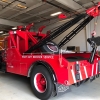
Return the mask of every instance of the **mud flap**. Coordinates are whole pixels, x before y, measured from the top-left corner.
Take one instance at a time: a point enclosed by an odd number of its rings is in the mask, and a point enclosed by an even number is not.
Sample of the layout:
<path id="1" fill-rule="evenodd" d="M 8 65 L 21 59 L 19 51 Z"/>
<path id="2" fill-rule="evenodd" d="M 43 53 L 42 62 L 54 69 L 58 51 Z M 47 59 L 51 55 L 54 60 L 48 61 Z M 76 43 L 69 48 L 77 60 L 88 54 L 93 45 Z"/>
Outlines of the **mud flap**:
<path id="1" fill-rule="evenodd" d="M 88 78 L 84 80 L 81 82 L 84 83 L 88 82 L 89 78 Z"/>
<path id="2" fill-rule="evenodd" d="M 96 78 L 99 78 L 99 74 L 96 75 L 91 77 L 90 78 L 90 82 L 94 81 Z"/>
<path id="3" fill-rule="evenodd" d="M 99 74 L 98 75 L 97 73 L 96 78 L 99 78 Z"/>
<path id="4" fill-rule="evenodd" d="M 94 76 L 90 77 L 90 82 L 94 81 L 96 78 L 97 77 Z"/>
<path id="5" fill-rule="evenodd" d="M 55 83 L 56 87 L 56 96 L 59 96 L 69 92 L 71 92 L 71 90 L 69 86 L 63 85 L 57 83 L 56 85 Z"/>

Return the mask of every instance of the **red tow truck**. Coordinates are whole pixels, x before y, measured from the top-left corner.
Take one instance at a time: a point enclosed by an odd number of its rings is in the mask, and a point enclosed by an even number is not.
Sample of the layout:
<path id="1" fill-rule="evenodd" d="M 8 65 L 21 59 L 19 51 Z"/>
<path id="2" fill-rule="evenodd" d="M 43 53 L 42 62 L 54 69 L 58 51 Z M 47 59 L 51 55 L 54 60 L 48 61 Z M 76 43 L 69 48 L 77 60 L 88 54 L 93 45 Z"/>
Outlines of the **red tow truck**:
<path id="1" fill-rule="evenodd" d="M 99 47 L 100 43 L 100 37 L 96 37 L 88 38 L 87 40 L 91 46 L 92 47 L 92 51 L 91 52 L 77 53 L 69 53 L 61 52 L 61 47 L 71 40 L 74 36 L 78 34 L 94 17 L 99 16 L 100 10 L 99 12 L 100 7 L 100 3 L 97 3 L 99 4 L 87 10 L 87 14 L 80 14 L 70 21 L 62 25 L 58 28 L 46 34 L 42 33 L 42 31 L 45 27 L 44 26 L 40 27 L 38 32 L 31 32 L 30 29 L 32 25 L 33 27 L 33 23 L 29 25 L 25 28 L 21 27 L 18 27 L 17 30 L 13 30 L 9 31 L 9 35 L 4 41 L 5 45 L 4 50 L 0 50 L 0 71 L 12 73 L 25 76 L 30 77 L 31 85 L 33 91 L 36 97 L 42 100 L 46 100 L 52 97 L 68 92 L 70 89 L 70 85 L 75 84 L 73 85 L 79 86 L 88 80 L 92 81 L 96 78 L 99 77 L 100 69 L 100 57 L 97 53 L 96 50 L 98 45 Z M 85 17 L 85 19 L 78 26 L 67 35 L 63 38 L 59 44 L 52 42 L 52 40 L 58 36 L 78 22 Z"/>

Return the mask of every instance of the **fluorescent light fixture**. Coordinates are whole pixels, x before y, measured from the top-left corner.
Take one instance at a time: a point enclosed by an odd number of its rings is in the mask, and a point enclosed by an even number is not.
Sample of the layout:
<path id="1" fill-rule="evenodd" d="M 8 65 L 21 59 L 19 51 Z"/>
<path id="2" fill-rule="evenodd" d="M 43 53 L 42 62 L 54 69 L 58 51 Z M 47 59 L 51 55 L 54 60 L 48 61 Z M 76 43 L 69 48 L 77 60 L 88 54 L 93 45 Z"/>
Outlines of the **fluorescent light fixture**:
<path id="1" fill-rule="evenodd" d="M 20 4 L 18 4 L 17 7 L 24 9 L 28 8 L 27 7 Z"/>
<path id="2" fill-rule="evenodd" d="M 16 27 L 11 28 L 14 30 L 15 30 L 18 28 Z"/>
<path id="3" fill-rule="evenodd" d="M 2 36 L 8 36 L 10 34 L 2 34 Z"/>
<path id="4" fill-rule="evenodd" d="M 4 31 L 0 31 L 0 34 L 4 33 L 2 32 Z"/>
<path id="5" fill-rule="evenodd" d="M 8 0 L 1 0 L 2 2 L 9 3 Z"/>
<path id="6" fill-rule="evenodd" d="M 61 14 L 63 12 L 57 12 L 50 15 L 51 16 L 55 16 Z"/>

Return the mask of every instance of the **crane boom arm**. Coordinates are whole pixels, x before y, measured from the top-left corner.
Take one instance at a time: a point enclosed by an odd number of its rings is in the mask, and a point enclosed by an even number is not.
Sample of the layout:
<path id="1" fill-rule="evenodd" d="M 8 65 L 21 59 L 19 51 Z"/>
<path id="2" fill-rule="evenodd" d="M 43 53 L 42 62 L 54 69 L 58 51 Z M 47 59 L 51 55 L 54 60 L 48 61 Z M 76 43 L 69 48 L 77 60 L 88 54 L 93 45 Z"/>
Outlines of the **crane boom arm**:
<path id="1" fill-rule="evenodd" d="M 98 5 L 90 8 L 85 12 L 90 16 L 86 19 L 75 28 L 61 40 L 58 45 L 60 48 L 62 47 L 67 43 L 73 38 L 86 26 L 94 17 L 99 16 L 100 10 L 99 12 L 100 7 L 100 3 L 98 3 Z"/>
<path id="2" fill-rule="evenodd" d="M 65 31 L 74 25 L 82 19 L 87 16 L 86 14 L 82 14 L 78 16 L 71 20 L 72 21 L 67 22 L 59 27 L 60 28 L 56 29 L 53 31 L 48 35 L 37 43 L 26 51 L 25 53 L 30 53 L 35 50 L 39 48 L 48 42 L 54 39 L 60 35 Z"/>
<path id="3" fill-rule="evenodd" d="M 78 16 L 71 20 L 72 21 L 67 22 L 57 29 L 53 31 L 48 35 L 33 46 L 26 51 L 25 53 L 30 53 L 35 50 L 39 48 L 48 42 L 54 39 L 60 35 L 74 25 L 82 19 L 87 16 L 86 14 L 82 14 Z M 81 22 L 83 23 L 81 24 L 77 27 L 75 28 L 75 32 L 74 34 L 74 29 L 70 34 L 68 38 L 67 36 L 63 39 L 66 39 L 64 41 L 62 40 L 59 45 L 61 48 L 63 44 L 64 45 L 65 44 L 67 40 L 71 40 L 76 34 L 88 24 L 94 17 L 99 16 L 100 10 L 99 11 L 100 7 L 100 3 L 99 1 L 98 5 L 88 9 L 86 12 L 90 17 L 88 17 L 85 21 Z"/>
<path id="4" fill-rule="evenodd" d="M 93 18 L 94 17 L 90 16 L 87 18 L 80 24 L 68 34 L 59 42 L 58 46 L 61 48 L 62 47 L 67 43 L 73 38 L 86 26 Z"/>

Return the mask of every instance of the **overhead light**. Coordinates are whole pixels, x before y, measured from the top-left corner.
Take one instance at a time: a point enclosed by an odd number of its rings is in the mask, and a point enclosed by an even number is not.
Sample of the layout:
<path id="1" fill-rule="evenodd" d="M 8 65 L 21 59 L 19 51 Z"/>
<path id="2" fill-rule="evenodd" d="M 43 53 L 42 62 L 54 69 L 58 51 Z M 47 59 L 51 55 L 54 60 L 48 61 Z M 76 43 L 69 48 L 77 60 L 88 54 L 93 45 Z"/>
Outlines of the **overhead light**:
<path id="1" fill-rule="evenodd" d="M 13 27 L 12 30 L 16 30 L 17 28 L 18 27 Z"/>
<path id="2" fill-rule="evenodd" d="M 6 36 L 10 34 L 2 34 L 2 36 Z"/>
<path id="3" fill-rule="evenodd" d="M 61 14 L 63 12 L 57 12 L 50 15 L 51 16 L 55 16 Z"/>
<path id="4" fill-rule="evenodd" d="M 2 32 L 4 31 L 0 31 L 0 34 L 4 33 Z"/>
<path id="5" fill-rule="evenodd" d="M 2 2 L 9 3 L 8 0 L 1 0 Z"/>
<path id="6" fill-rule="evenodd" d="M 20 4 L 18 4 L 17 7 L 24 9 L 28 8 L 27 7 Z"/>

